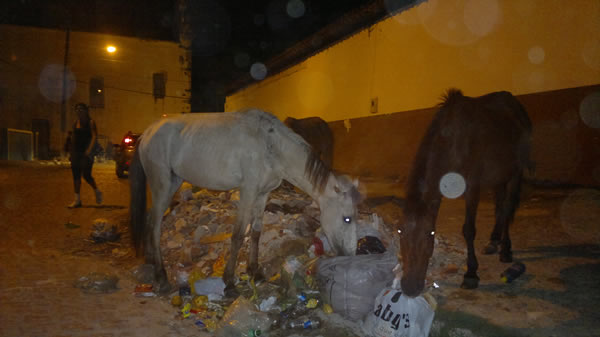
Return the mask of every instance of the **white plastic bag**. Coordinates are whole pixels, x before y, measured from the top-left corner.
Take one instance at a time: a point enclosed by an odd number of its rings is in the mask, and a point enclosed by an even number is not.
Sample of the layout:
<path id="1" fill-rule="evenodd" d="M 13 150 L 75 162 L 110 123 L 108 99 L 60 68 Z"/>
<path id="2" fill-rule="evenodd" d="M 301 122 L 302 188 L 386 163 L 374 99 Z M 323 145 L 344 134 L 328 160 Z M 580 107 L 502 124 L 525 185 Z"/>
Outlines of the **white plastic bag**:
<path id="1" fill-rule="evenodd" d="M 372 309 L 375 298 L 381 289 L 391 284 L 395 276 L 392 270 L 398 262 L 395 252 L 389 250 L 383 254 L 379 254 L 348 256 L 339 256 L 319 260 L 317 267 L 317 279 L 322 293 L 326 302 L 330 304 L 334 311 L 346 318 L 357 321 L 363 319 Z"/>
<path id="2" fill-rule="evenodd" d="M 434 317 L 435 301 L 431 295 L 427 294 L 412 298 L 404 295 L 401 290 L 389 287 L 382 290 L 375 300 L 375 304 L 372 312 L 367 315 L 362 326 L 364 332 L 367 336 L 378 337 L 427 337 L 429 333 Z"/>

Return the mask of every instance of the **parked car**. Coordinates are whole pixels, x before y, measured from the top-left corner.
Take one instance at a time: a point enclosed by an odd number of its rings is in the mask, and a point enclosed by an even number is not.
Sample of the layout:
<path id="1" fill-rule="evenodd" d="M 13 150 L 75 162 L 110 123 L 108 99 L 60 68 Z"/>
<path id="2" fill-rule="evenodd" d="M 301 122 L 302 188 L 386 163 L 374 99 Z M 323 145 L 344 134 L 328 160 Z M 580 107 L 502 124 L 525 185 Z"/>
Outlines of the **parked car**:
<path id="1" fill-rule="evenodd" d="M 141 134 L 139 133 L 132 133 L 130 130 L 123 138 L 120 144 L 114 144 L 114 159 L 116 163 L 116 173 L 117 177 L 121 178 L 125 178 L 125 172 L 128 172 L 129 170 L 130 163 L 133 157 L 134 152 L 140 138 Z"/>

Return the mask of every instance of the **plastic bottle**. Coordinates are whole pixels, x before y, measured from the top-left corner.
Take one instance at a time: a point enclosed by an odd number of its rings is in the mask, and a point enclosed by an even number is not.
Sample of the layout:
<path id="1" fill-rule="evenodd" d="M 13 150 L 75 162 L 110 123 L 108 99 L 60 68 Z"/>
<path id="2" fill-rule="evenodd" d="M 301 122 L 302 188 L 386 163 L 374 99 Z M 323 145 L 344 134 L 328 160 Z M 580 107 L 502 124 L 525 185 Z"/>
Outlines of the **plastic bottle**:
<path id="1" fill-rule="evenodd" d="M 285 327 L 288 329 L 316 329 L 320 327 L 321 325 L 321 321 L 317 319 L 313 318 L 309 319 L 291 321 L 287 322 Z"/>
<path id="2" fill-rule="evenodd" d="M 262 336 L 262 331 L 259 329 L 252 329 L 248 331 L 248 337 L 257 337 Z"/>
<path id="3" fill-rule="evenodd" d="M 513 264 L 502 273 L 501 274 L 501 278 L 502 282 L 506 283 L 510 283 L 515 279 L 517 278 L 525 272 L 526 268 L 524 264 L 520 262 L 516 262 Z"/>
<path id="4" fill-rule="evenodd" d="M 302 316 L 308 312 L 309 310 L 304 303 L 300 302 L 297 302 L 297 303 L 284 311 L 280 312 L 283 319 L 294 319 L 298 317 Z"/>

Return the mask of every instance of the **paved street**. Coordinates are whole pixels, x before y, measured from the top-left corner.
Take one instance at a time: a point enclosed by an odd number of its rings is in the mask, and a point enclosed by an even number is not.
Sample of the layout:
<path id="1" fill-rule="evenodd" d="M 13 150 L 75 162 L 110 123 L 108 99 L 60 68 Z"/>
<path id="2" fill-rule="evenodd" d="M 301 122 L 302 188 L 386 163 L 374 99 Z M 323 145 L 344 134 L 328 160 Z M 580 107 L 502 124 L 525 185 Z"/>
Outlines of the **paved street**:
<path id="1" fill-rule="evenodd" d="M 113 163 L 95 164 L 94 175 L 106 201 L 102 206 L 95 205 L 93 192 L 87 184 L 82 185 L 83 208 L 72 210 L 65 207 L 73 198 L 70 168 L 66 166 L 36 162 L 0 162 L 0 336 L 208 336 L 195 325 L 193 320 L 180 320 L 168 299 L 135 297 L 133 293 L 136 283 L 131 273 L 132 269 L 144 261 L 133 256 L 127 231 L 128 179 L 116 179 Z M 439 301 L 431 336 L 446 336 L 451 331 L 466 331 L 476 336 L 599 336 L 600 332 L 597 306 L 600 301 L 599 283 L 600 265 L 598 218 L 600 214 L 600 192 L 596 189 L 535 188 L 527 184 L 523 189 L 521 205 L 511 230 L 515 258 L 527 264 L 527 273 L 513 283 L 506 285 L 499 282 L 499 274 L 508 266 L 497 261 L 497 256 L 478 254 L 481 281 L 479 289 L 469 291 L 460 289 L 464 264 L 464 242 L 461 229 L 464 216 L 464 203 L 461 199 L 443 201 L 437 227 L 439 239 L 434 255 L 435 262 L 427 273 L 442 286 L 434 294 Z M 118 289 L 110 293 L 87 293 L 74 286 L 77 279 L 95 272 L 113 274 L 119 277 Z M 103 218 L 119 225 L 124 235 L 119 242 L 95 245 L 90 238 L 93 220 Z M 493 226 L 494 212 L 490 197 L 485 195 L 479 208 L 476 247 L 483 247 Z M 369 197 L 403 193 L 399 182 L 362 179 L 363 188 Z M 386 224 L 394 225 L 402 220 L 401 208 L 394 202 L 383 202 L 369 209 L 382 216 Z"/>
<path id="2" fill-rule="evenodd" d="M 0 161 L 0 336 L 205 336 L 190 320 L 182 321 L 174 318 L 176 312 L 167 301 L 156 298 L 142 298 L 133 296 L 135 281 L 129 271 L 143 260 L 134 259 L 127 237 L 114 245 L 113 251 L 99 251 L 94 243 L 88 240 L 94 219 L 103 218 L 125 225 L 129 195 L 127 179 L 116 179 L 113 164 L 96 164 L 93 173 L 99 186 L 104 193 L 104 205 L 96 207 L 92 190 L 85 182 L 82 186 L 82 199 L 84 207 L 73 210 L 65 208 L 73 199 L 71 172 L 67 166 L 45 165 L 34 163 Z M 111 293 L 86 293 L 73 285 L 80 278 L 93 272 L 114 274 L 119 277 L 118 290 Z M 66 226 L 69 221 L 75 226 Z"/>

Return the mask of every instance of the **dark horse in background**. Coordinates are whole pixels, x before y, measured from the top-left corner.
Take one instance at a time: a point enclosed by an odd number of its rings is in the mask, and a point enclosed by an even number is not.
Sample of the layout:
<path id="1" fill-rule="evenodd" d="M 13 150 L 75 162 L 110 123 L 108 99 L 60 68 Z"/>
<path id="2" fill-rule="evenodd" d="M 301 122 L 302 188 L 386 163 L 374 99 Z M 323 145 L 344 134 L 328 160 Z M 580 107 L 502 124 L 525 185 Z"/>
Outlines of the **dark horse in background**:
<path id="1" fill-rule="evenodd" d="M 512 262 L 512 254 L 509 227 L 519 203 L 521 182 L 524 168 L 530 168 L 529 154 L 530 148 L 531 123 L 526 111 L 519 101 L 509 92 L 496 92 L 474 98 L 464 96 L 460 90 L 449 89 L 419 146 L 407 184 L 404 224 L 399 229 L 403 264 L 402 289 L 409 296 L 417 296 L 423 291 L 428 264 L 433 252 L 436 220 L 442 198 L 440 184 L 442 177 L 448 173 L 459 174 L 464 180 L 464 195 L 466 210 L 463 232 L 468 250 L 467 268 L 461 288 L 472 289 L 478 287 L 479 279 L 477 274 L 478 264 L 474 251 L 475 223 L 481 188 L 492 188 L 495 193 L 495 223 L 490 242 L 483 252 L 489 254 L 496 253 L 500 245 L 500 262 Z"/>
<path id="2" fill-rule="evenodd" d="M 334 141 L 333 134 L 327 123 L 322 119 L 318 117 L 311 117 L 300 119 L 289 117 L 283 123 L 303 138 L 309 143 L 315 152 L 326 165 L 331 168 L 333 167 L 333 151 Z"/>

